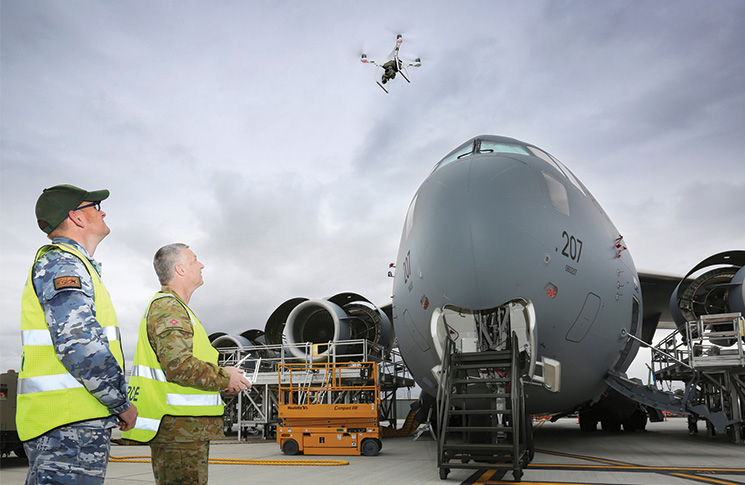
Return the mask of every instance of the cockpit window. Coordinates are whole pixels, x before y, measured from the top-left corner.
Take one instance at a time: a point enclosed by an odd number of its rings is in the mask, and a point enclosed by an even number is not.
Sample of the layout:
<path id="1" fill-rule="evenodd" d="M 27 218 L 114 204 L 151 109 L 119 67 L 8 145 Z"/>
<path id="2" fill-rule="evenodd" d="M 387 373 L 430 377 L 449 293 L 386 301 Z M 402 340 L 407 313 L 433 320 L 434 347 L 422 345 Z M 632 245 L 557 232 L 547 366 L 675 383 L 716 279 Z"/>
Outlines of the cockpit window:
<path id="1" fill-rule="evenodd" d="M 563 172 L 574 186 L 584 195 L 587 195 L 579 182 L 569 169 L 561 162 L 557 159 L 555 159 L 556 163 L 561 167 Z"/>
<path id="2" fill-rule="evenodd" d="M 454 161 L 469 155 L 473 153 L 474 148 L 472 144 L 458 151 L 447 157 L 438 163 L 433 170 L 433 172 L 438 169 Z"/>
<path id="3" fill-rule="evenodd" d="M 414 212 L 416 205 L 418 194 L 414 196 L 414 197 L 411 203 L 407 212 L 405 224 L 405 235 L 404 239 L 408 239 L 408 237 L 413 227 L 414 217 Z"/>
<path id="4" fill-rule="evenodd" d="M 525 155 L 530 155 L 526 148 L 520 145 L 493 141 L 481 140 L 479 148 L 479 153 L 513 153 Z"/>
<path id="5" fill-rule="evenodd" d="M 548 163 L 554 167 L 557 171 L 562 172 L 561 168 L 559 167 L 551 156 L 536 147 L 529 146 L 530 151 L 536 156 L 540 158 Z"/>
<path id="6" fill-rule="evenodd" d="M 548 188 L 549 194 L 552 204 L 556 210 L 568 216 L 570 215 L 568 196 L 566 188 L 558 179 L 546 172 L 542 172 Z"/>
<path id="7" fill-rule="evenodd" d="M 587 196 L 585 190 L 576 178 L 559 160 L 535 146 L 518 143 L 511 143 L 507 141 L 498 141 L 481 139 L 477 138 L 459 148 L 442 160 L 433 168 L 432 172 L 446 165 L 470 155 L 490 153 L 516 154 L 539 157 L 553 167 L 557 172 L 567 178 L 571 184 L 575 186 L 580 193 Z M 556 192 L 552 192 L 552 200 L 557 210 L 568 215 L 569 211 L 566 193 L 566 188 L 560 180 L 553 177 L 551 178 L 562 187 Z M 557 202 L 553 199 L 555 194 L 558 201 L 562 199 L 566 202 Z M 547 183 L 551 190 L 552 183 L 547 179 Z M 560 192 L 563 191 L 563 198 Z M 544 172 L 544 176 L 549 175 Z"/>
<path id="8" fill-rule="evenodd" d="M 476 139 L 473 144 L 470 144 L 455 152 L 438 163 L 433 170 L 434 171 L 452 162 L 467 156 L 477 153 L 511 153 L 525 155 L 532 155 L 524 146 L 511 143 L 482 140 Z"/>
<path id="9" fill-rule="evenodd" d="M 584 195 L 586 194 L 580 183 L 572 173 L 557 159 L 534 146 L 528 146 L 531 152 L 537 157 L 542 159 L 554 167 L 558 171 L 567 177 L 574 186 Z"/>

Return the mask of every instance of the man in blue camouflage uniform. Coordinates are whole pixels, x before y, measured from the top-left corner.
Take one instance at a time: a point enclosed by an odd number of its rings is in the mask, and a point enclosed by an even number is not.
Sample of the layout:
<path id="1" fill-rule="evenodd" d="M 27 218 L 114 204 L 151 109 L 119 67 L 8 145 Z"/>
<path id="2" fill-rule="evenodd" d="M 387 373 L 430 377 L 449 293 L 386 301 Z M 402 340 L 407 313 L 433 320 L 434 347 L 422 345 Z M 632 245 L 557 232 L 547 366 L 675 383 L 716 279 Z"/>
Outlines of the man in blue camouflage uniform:
<path id="1" fill-rule="evenodd" d="M 89 192 L 71 185 L 59 185 L 45 190 L 37 201 L 36 213 L 39 226 L 53 242 L 39 250 L 23 298 L 22 321 L 24 352 L 19 383 L 18 428 L 27 438 L 22 437 L 30 466 L 25 484 L 103 484 L 109 457 L 111 430 L 118 424 L 122 430 L 133 428 L 138 410 L 128 401 L 118 327 L 110 298 L 100 279 L 101 265 L 93 259 L 94 250 L 110 231 L 104 220 L 105 212 L 100 209 L 100 202 L 109 196 L 109 190 Z M 37 414 L 51 403 L 63 402 L 59 409 L 47 409 L 41 418 Z M 49 335 L 45 335 L 43 323 L 28 323 L 32 319 L 45 320 Z M 60 392 L 72 394 L 59 398 Z M 39 351 L 46 346 L 54 350 Z M 50 420 L 54 429 L 48 429 Z"/>

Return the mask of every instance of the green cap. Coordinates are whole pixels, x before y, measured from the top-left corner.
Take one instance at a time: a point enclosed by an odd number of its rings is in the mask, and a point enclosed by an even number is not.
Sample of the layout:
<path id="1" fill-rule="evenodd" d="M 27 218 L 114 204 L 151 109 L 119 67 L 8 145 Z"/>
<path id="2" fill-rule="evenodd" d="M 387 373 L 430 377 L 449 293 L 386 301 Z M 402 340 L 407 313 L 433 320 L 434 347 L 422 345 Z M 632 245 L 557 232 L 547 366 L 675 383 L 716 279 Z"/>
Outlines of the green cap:
<path id="1" fill-rule="evenodd" d="M 106 199 L 110 194 L 108 190 L 104 189 L 90 192 L 71 185 L 63 184 L 44 189 L 37 202 L 35 211 L 39 227 L 46 233 L 49 234 L 62 222 L 67 218 L 70 211 L 76 208 L 84 201 L 95 202 L 99 202 Z"/>

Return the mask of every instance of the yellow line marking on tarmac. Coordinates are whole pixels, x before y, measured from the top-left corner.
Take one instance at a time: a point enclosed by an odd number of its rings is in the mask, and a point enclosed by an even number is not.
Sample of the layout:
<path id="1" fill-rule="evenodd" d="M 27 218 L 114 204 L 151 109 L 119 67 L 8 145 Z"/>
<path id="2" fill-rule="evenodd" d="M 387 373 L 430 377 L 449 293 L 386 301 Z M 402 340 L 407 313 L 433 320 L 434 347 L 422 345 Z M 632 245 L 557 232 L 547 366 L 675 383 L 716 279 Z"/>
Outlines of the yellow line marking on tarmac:
<path id="1" fill-rule="evenodd" d="M 718 468 L 696 467 L 657 466 L 639 465 L 603 465 L 561 464 L 530 464 L 529 469 L 552 469 L 556 468 L 573 469 L 596 469 L 619 470 L 667 471 L 675 472 L 676 471 L 693 471 L 703 473 L 745 473 L 745 469 L 737 468 Z"/>
<path id="2" fill-rule="evenodd" d="M 521 480 L 520 483 L 532 485 L 593 485 L 586 482 L 545 482 L 527 481 Z M 513 485 L 517 482 L 511 481 L 488 481 L 478 485 Z"/>
<path id="3" fill-rule="evenodd" d="M 349 462 L 345 460 L 268 460 L 246 459 L 214 458 L 210 458 L 208 463 L 213 464 L 240 465 L 258 465 L 281 466 L 340 466 L 349 465 Z M 110 462 L 129 463 L 151 463 L 151 455 L 136 455 L 134 456 L 121 456 L 123 457 L 110 456 Z"/>
<path id="4" fill-rule="evenodd" d="M 594 457 L 556 452 L 544 450 L 535 450 L 540 453 L 596 462 L 596 464 L 540 464 L 532 463 L 522 471 L 527 472 L 534 470 L 580 471 L 584 470 L 636 472 L 656 473 L 668 476 L 674 476 L 694 481 L 724 485 L 742 485 L 741 482 L 705 477 L 697 474 L 720 473 L 745 474 L 745 468 L 688 467 L 639 465 Z M 504 481 L 500 479 L 491 479 L 498 471 L 491 469 L 486 469 L 472 485 L 495 485 L 514 484 L 514 481 Z M 587 482 L 562 482 L 528 481 L 522 480 L 522 483 L 533 485 L 593 485 Z"/>
<path id="5" fill-rule="evenodd" d="M 727 480 L 720 480 L 693 475 L 675 473 L 670 475 L 695 481 L 702 481 L 709 482 L 721 485 L 742 485 L 742 482 L 735 482 Z M 563 482 L 528 481 L 522 480 L 521 483 L 529 485 L 602 485 L 595 482 Z M 486 479 L 485 481 L 481 481 L 482 477 L 483 479 L 485 474 L 477 481 L 472 485 L 514 485 L 515 481 L 492 480 Z"/>
<path id="6" fill-rule="evenodd" d="M 563 453 L 545 450 L 536 450 L 537 453 L 547 454 L 609 464 L 605 466 L 612 470 L 615 467 L 629 469 L 635 469 L 677 471 L 695 471 L 705 473 L 724 472 L 741 473 L 745 473 L 745 468 L 723 468 L 701 467 L 684 467 L 639 465 L 612 460 L 597 458 L 589 456 Z M 599 465 L 563 464 L 530 464 L 529 468 L 570 467 L 603 468 Z"/>
<path id="7" fill-rule="evenodd" d="M 484 485 L 489 482 L 489 477 L 492 475 L 494 471 L 492 470 L 487 470 L 472 484 L 475 485 Z M 488 474 L 489 476 L 488 478 L 487 476 Z"/>
<path id="8" fill-rule="evenodd" d="M 741 485 L 742 482 L 735 482 L 728 480 L 723 480 L 706 477 L 691 475 L 680 473 L 672 473 L 671 475 L 693 480 L 709 482 L 718 484 L 727 485 Z"/>
<path id="9" fill-rule="evenodd" d="M 536 453 L 540 453 L 559 456 L 573 458 L 577 459 L 607 463 L 619 466 L 631 465 L 626 463 L 615 460 L 612 460 L 599 458 L 581 455 L 570 454 L 546 450 L 536 450 Z"/>

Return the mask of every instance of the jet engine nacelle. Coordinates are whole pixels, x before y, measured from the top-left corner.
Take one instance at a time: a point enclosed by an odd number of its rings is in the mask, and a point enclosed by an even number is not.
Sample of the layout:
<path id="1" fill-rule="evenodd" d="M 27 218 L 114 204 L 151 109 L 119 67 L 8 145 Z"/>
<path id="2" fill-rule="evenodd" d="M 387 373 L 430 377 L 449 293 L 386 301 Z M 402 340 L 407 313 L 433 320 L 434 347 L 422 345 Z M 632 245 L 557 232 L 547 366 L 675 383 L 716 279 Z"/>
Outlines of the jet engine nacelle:
<path id="1" fill-rule="evenodd" d="M 239 335 L 234 335 L 224 334 L 215 338 L 211 342 L 212 346 L 218 350 L 222 349 L 233 348 L 243 349 L 245 347 L 249 347 L 251 344 L 249 340 Z"/>
<path id="2" fill-rule="evenodd" d="M 264 331 L 256 329 L 249 329 L 238 335 L 233 335 L 222 332 L 216 332 L 208 336 L 212 346 L 220 352 L 230 355 L 233 350 L 239 351 L 239 354 L 233 354 L 236 359 L 242 357 L 238 362 L 230 361 L 229 365 L 235 365 L 247 372 L 253 372 L 257 362 L 263 367 L 265 366 L 260 363 L 262 359 L 274 360 L 277 357 L 274 351 L 265 347 L 265 342 Z"/>
<path id="3" fill-rule="evenodd" d="M 745 315 L 745 251 L 727 251 L 712 256 L 699 263 L 687 274 L 672 293 L 670 301 L 670 311 L 679 330 L 685 334 L 685 327 L 687 322 L 698 320 L 701 316 L 728 313 L 740 313 Z M 731 341 L 725 339 L 711 342 L 724 346 L 733 345 Z M 707 269 L 690 283 L 685 282 L 692 274 Z"/>
<path id="4" fill-rule="evenodd" d="M 364 339 L 387 348 L 392 344 L 392 326 L 387 315 L 365 298 L 355 293 L 341 293 L 329 298 L 314 300 L 296 298 L 286 301 L 275 310 L 268 320 L 265 329 L 267 344 L 280 344 L 284 340 L 293 355 L 306 361 L 322 361 L 328 358 L 331 349 L 327 348 L 319 352 L 307 352 L 302 344 L 324 344 L 349 340 Z M 336 346 L 336 353 L 344 353 L 346 349 L 341 346 Z"/>

